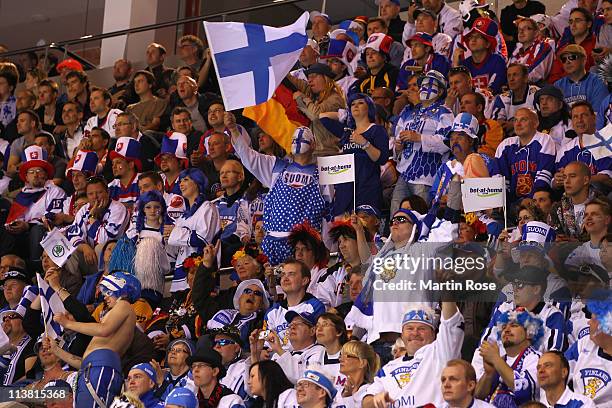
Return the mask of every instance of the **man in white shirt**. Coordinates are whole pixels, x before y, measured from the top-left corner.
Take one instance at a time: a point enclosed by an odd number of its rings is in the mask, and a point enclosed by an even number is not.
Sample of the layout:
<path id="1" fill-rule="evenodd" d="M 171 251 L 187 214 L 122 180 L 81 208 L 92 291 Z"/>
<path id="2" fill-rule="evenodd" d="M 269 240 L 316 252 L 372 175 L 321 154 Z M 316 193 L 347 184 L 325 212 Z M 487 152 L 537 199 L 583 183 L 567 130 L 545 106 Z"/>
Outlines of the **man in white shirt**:
<path id="1" fill-rule="evenodd" d="M 97 127 L 104 129 L 110 134 L 111 138 L 116 138 L 115 131 L 115 124 L 118 114 L 122 113 L 122 111 L 118 109 L 111 109 L 112 96 L 107 89 L 98 87 L 92 87 L 89 102 L 91 111 L 97 115 L 95 115 L 88 119 L 84 129 L 85 136 L 88 137 L 92 128 Z"/>
<path id="2" fill-rule="evenodd" d="M 469 362 L 459 359 L 449 360 L 442 372 L 441 377 L 441 390 L 445 403 L 441 407 L 446 408 L 489 408 L 493 406 L 483 401 L 474 398 L 474 393 L 477 382 L 475 370 Z"/>
<path id="3" fill-rule="evenodd" d="M 567 383 L 570 371 L 569 363 L 565 356 L 560 351 L 548 351 L 541 356 L 537 365 L 537 378 L 541 389 L 540 396 L 540 402 L 548 408 L 554 408 L 559 406 L 577 408 L 581 407 L 586 408 L 594 408 L 595 406 L 592 400 L 584 396 L 571 391 L 568 387 Z"/>

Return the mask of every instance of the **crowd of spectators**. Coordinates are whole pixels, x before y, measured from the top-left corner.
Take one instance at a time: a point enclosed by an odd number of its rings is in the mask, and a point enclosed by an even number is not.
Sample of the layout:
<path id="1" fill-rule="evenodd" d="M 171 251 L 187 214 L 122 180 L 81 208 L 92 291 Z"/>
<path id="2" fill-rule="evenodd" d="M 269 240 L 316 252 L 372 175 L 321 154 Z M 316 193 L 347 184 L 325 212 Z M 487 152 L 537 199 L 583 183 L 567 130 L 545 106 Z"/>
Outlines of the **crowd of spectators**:
<path id="1" fill-rule="evenodd" d="M 308 124 L 283 137 L 292 139 L 290 151 L 240 111 L 226 112 L 209 48 L 198 36 L 184 35 L 177 44 L 180 67 L 166 66 L 167 47 L 151 42 L 143 55 L 147 68 L 136 71 L 125 58 L 115 61 L 111 86 L 93 83 L 78 62 L 69 58 L 48 68 L 34 52 L 14 62 L 0 61 L 0 319 L 7 343 L 0 345 L 0 386 L 32 390 L 65 390 L 43 403 L 55 407 L 318 407 L 612 407 L 612 93 L 612 0 L 568 0 L 557 14 L 547 14 L 547 6 L 536 0 L 515 0 L 497 16 L 489 4 L 476 0 L 462 0 L 456 8 L 440 0 L 375 0 L 380 14 L 339 22 L 318 11 L 310 12 L 310 39 L 283 85 L 293 91 L 293 108 Z M 464 211 L 463 179 L 505 177 L 505 208 Z M 355 184 L 320 185 L 317 157 L 354 153 Z M 71 255 L 59 266 L 57 250 L 40 245 L 59 230 Z M 64 308 L 48 319 L 49 298 Z"/>

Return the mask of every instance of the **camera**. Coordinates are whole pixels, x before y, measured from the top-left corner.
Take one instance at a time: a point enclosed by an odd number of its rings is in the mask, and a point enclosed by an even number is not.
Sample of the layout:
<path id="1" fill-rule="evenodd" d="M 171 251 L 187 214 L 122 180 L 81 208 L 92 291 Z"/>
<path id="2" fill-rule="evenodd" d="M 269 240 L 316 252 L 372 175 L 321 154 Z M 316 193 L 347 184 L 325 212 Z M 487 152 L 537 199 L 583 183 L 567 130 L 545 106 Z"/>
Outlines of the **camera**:
<path id="1" fill-rule="evenodd" d="M 263 330 L 259 333 L 258 338 L 260 340 L 266 340 L 270 334 L 271 331 L 269 330 Z"/>

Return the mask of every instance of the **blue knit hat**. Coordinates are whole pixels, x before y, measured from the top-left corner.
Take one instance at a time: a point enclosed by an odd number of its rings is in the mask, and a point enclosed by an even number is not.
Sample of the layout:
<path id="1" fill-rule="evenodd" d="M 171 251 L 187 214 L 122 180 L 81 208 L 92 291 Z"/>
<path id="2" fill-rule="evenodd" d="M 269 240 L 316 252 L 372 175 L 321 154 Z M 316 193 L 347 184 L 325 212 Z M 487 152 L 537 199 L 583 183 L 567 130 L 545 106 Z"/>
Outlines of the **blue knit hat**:
<path id="1" fill-rule="evenodd" d="M 196 397 L 192 391 L 187 388 L 183 387 L 179 387 L 173 389 L 166 398 L 165 402 L 165 406 L 174 405 L 185 408 L 198 408 L 198 401 Z"/>

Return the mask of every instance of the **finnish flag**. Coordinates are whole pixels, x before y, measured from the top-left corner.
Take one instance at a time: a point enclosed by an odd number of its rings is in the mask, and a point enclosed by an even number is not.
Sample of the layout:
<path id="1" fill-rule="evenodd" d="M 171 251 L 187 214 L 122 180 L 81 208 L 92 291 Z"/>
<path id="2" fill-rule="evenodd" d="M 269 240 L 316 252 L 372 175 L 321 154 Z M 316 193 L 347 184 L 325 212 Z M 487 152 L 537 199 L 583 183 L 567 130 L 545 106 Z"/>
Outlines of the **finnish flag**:
<path id="1" fill-rule="evenodd" d="M 270 99 L 281 82 L 294 66 L 307 42 L 306 28 L 310 13 L 305 12 L 296 22 L 288 26 L 278 28 L 247 23 L 225 22 L 204 22 L 205 31 L 216 71 L 226 111 L 238 109 L 263 103 Z"/>
<path id="2" fill-rule="evenodd" d="M 59 296 L 48 284 L 38 272 L 37 275 L 37 279 L 41 304 L 42 316 L 44 323 L 45 334 L 52 339 L 61 339 L 63 331 L 62 326 L 53 320 L 54 315 L 59 314 L 65 314 L 66 312 L 63 302 Z"/>

